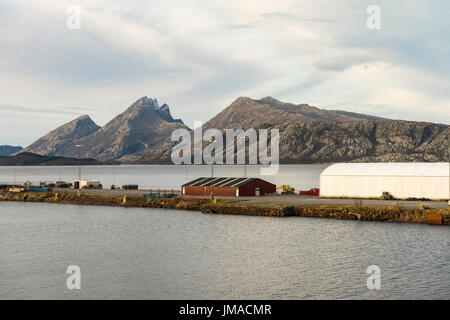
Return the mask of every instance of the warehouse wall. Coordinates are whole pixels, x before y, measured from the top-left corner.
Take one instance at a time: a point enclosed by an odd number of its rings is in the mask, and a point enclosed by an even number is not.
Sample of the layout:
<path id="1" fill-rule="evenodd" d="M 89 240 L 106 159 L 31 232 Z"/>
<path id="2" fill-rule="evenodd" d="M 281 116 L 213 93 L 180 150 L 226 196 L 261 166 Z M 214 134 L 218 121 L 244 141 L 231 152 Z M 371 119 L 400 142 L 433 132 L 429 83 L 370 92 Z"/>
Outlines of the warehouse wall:
<path id="1" fill-rule="evenodd" d="M 271 193 L 275 193 L 276 191 L 276 186 L 272 184 L 260 179 L 255 180 L 240 187 L 240 188 L 239 192 L 240 196 L 255 196 L 255 188 L 260 188 L 260 195 L 263 196 L 266 194 Z"/>
<path id="2" fill-rule="evenodd" d="M 185 192 L 185 195 L 192 195 L 209 196 L 211 193 L 211 187 L 191 186 L 185 186 L 184 188 Z M 221 188 L 214 187 L 213 190 L 216 196 L 236 196 L 236 188 L 225 187 Z"/>
<path id="3" fill-rule="evenodd" d="M 345 197 L 368 198 L 373 198 L 380 197 L 385 190 L 397 198 L 423 198 L 440 200 L 441 199 L 449 199 L 449 177 L 430 177 L 426 176 L 422 177 L 394 176 L 326 176 L 320 175 L 320 197 Z"/>
<path id="4" fill-rule="evenodd" d="M 260 188 L 260 195 L 263 196 L 268 193 L 272 193 L 276 192 L 276 186 L 261 179 L 256 179 L 239 187 L 239 192 L 239 196 L 255 196 L 255 188 Z M 185 195 L 192 195 L 209 196 L 211 193 L 211 187 L 197 186 L 183 186 Z M 236 196 L 236 191 L 238 188 L 234 187 L 220 187 L 214 186 L 213 190 L 216 196 Z"/>

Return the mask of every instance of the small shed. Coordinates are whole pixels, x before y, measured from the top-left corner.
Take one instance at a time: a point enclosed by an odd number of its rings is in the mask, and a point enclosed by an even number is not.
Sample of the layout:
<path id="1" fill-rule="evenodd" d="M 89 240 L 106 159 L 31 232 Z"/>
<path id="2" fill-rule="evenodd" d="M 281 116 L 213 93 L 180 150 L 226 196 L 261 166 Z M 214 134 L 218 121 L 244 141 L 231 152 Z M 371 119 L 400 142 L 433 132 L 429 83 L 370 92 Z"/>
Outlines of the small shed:
<path id="1" fill-rule="evenodd" d="M 211 177 L 201 177 L 183 185 L 182 186 L 182 195 L 193 195 L 208 196 L 212 193 L 217 196 L 233 196 L 237 197 L 242 196 L 263 196 L 267 194 L 276 192 L 276 185 L 259 178 L 246 178 L 224 177 L 215 178 Z"/>
<path id="2" fill-rule="evenodd" d="M 72 187 L 75 189 L 102 189 L 102 185 L 100 181 L 98 180 L 75 180 L 74 182 L 73 180 Z"/>
<path id="3" fill-rule="evenodd" d="M 402 199 L 412 198 L 423 199 L 421 198 L 440 200 L 449 199 L 449 174 L 450 172 L 449 163 L 338 163 L 328 167 L 320 174 L 320 197 L 329 197 L 366 198 L 379 198 L 383 192 L 387 192 L 395 198 Z"/>

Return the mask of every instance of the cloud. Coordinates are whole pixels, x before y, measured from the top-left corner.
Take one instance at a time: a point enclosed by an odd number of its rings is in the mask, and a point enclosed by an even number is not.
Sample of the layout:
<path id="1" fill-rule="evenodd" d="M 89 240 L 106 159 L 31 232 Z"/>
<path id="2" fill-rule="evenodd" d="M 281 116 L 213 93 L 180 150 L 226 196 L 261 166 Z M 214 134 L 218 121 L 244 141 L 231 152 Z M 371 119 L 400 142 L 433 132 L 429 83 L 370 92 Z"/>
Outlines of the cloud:
<path id="1" fill-rule="evenodd" d="M 311 1 L 294 0 L 224 1 L 156 1 L 132 0 L 128 2 L 99 0 L 92 2 L 61 0 L 32 2 L 24 0 L 3 0 L 0 8 L 0 105 L 25 106 L 20 109 L 0 108 L 3 117 L 10 119 L 20 113 L 15 122 L 17 127 L 30 123 L 35 115 L 48 116 L 48 131 L 81 112 L 94 115 L 99 124 L 104 124 L 138 98 L 147 95 L 169 103 L 174 115 L 190 124 L 195 120 L 207 120 L 238 97 L 244 95 L 258 98 L 270 95 L 294 103 L 307 103 L 325 108 L 339 108 L 376 114 L 387 117 L 391 114 L 409 119 L 447 122 L 450 91 L 450 45 L 442 35 L 450 26 L 446 13 L 450 7 L 447 1 L 438 0 L 425 4 L 418 0 L 404 2 L 380 1 L 382 30 L 372 31 L 366 28 L 368 2 L 353 0 L 333 2 L 323 0 Z M 82 10 L 81 30 L 68 31 L 66 27 L 66 6 L 79 3 Z M 79 110 L 62 106 L 86 106 L 89 110 Z M 6 137 L 6 129 L 0 127 L 0 133 Z M 22 140 L 38 138 L 34 136 Z"/>
<path id="2" fill-rule="evenodd" d="M 94 110 L 89 108 L 77 107 L 70 107 L 48 108 L 36 108 L 20 106 L 10 105 L 0 105 L 0 111 L 5 112 L 9 112 L 32 113 L 39 113 L 50 114 L 48 113 L 57 114 L 63 114 L 78 115 L 82 112 L 93 112 Z"/>
<path id="3" fill-rule="evenodd" d="M 318 61 L 314 64 L 319 70 L 326 71 L 343 71 L 357 65 L 363 65 L 372 62 L 376 61 L 375 58 L 367 54 L 361 54 L 357 55 L 345 55 L 326 57 Z"/>
<path id="4" fill-rule="evenodd" d="M 274 23 L 303 23 L 307 22 L 320 23 L 328 23 L 339 22 L 335 19 L 327 19 L 321 18 L 317 16 L 313 17 L 301 16 L 303 15 L 289 13 L 279 12 L 270 12 L 261 14 L 260 15 L 267 24 L 267 22 Z"/>

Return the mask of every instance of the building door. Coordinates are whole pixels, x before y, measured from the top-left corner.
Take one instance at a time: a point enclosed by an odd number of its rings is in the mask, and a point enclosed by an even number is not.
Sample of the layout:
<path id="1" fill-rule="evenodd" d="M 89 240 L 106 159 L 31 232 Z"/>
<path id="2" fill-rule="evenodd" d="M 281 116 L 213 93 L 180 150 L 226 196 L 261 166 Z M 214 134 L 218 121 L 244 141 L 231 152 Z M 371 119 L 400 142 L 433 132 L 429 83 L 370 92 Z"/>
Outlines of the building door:
<path id="1" fill-rule="evenodd" d="M 260 196 L 261 194 L 260 188 L 255 188 L 255 196 Z"/>

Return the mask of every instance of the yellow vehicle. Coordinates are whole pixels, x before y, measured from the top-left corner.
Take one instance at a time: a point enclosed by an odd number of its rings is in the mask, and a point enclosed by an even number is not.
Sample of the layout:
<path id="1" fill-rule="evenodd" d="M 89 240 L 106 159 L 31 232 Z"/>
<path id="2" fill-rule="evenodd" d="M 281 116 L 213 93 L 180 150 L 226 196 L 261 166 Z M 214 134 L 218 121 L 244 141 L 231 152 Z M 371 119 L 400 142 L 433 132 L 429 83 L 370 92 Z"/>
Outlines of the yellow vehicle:
<path id="1" fill-rule="evenodd" d="M 289 186 L 290 185 L 283 185 L 281 186 L 276 188 L 276 190 L 278 190 L 282 189 L 282 194 L 294 194 L 295 189 L 294 188 Z"/>

